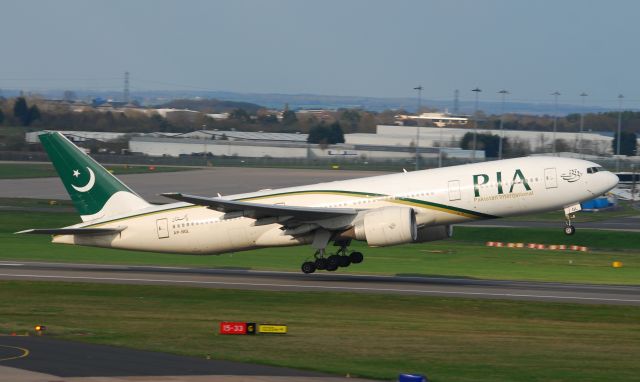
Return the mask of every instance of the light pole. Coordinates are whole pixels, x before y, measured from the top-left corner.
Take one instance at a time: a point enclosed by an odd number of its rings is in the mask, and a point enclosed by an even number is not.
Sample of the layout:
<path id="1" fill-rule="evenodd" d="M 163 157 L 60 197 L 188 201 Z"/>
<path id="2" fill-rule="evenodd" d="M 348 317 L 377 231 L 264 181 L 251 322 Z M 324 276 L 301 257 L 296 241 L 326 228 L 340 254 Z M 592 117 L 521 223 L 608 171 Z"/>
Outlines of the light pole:
<path id="1" fill-rule="evenodd" d="M 419 170 L 419 145 L 420 133 L 419 118 L 416 118 L 416 131 L 415 154 L 415 171 Z M 417 90 L 418 96 L 417 111 L 417 115 L 418 117 L 420 112 L 421 106 L 421 94 L 423 89 L 422 84 L 414 88 L 414 90 Z"/>
<path id="2" fill-rule="evenodd" d="M 582 100 L 582 107 L 580 115 L 580 129 L 578 141 L 578 152 L 581 158 L 583 156 L 582 153 L 582 141 L 583 137 L 584 121 L 584 115 L 585 99 L 588 95 L 588 94 L 584 92 L 580 94 L 580 96 Z"/>
<path id="3" fill-rule="evenodd" d="M 552 151 L 555 156 L 556 153 L 556 136 L 557 130 L 558 100 L 558 96 L 562 94 L 557 91 L 551 94 L 554 96 L 554 113 L 553 126 L 552 147 Z"/>
<path id="4" fill-rule="evenodd" d="M 473 151 L 472 154 L 472 159 L 475 163 L 476 156 L 477 142 L 477 134 L 478 120 L 477 122 L 478 114 L 478 107 L 479 93 L 483 91 L 478 87 L 475 88 L 471 90 L 475 93 L 474 121 L 473 141 L 472 146 Z"/>
<path id="5" fill-rule="evenodd" d="M 505 98 L 508 93 L 510 92 L 504 89 L 497 92 L 502 95 L 501 96 L 501 110 L 500 125 L 499 152 L 499 159 L 502 159 L 503 151 L 503 134 L 504 114 Z"/>
<path id="6" fill-rule="evenodd" d="M 617 96 L 619 103 L 618 113 L 617 132 L 616 162 L 616 170 L 618 173 L 619 169 L 619 159 L 621 147 L 621 133 L 622 111 L 622 105 L 624 97 L 621 93 Z"/>

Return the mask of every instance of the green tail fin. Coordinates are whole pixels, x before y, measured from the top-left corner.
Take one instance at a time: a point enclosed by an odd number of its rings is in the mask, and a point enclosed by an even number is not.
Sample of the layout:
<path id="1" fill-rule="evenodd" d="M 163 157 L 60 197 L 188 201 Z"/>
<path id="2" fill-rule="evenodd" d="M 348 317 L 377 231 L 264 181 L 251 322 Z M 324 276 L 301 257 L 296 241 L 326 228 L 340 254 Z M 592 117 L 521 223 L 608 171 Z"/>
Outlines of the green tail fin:
<path id="1" fill-rule="evenodd" d="M 150 205 L 90 157 L 76 146 L 59 132 L 47 132 L 38 136 L 41 142 L 79 213 L 84 221 L 93 220 L 106 216 L 118 214 L 147 207 Z"/>

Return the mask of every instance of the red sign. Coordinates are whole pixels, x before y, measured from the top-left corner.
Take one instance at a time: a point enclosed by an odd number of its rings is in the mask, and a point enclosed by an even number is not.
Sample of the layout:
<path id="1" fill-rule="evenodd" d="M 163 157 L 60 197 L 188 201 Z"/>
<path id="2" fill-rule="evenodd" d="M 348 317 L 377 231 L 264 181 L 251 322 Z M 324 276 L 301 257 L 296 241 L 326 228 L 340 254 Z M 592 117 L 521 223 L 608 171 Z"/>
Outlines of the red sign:
<path id="1" fill-rule="evenodd" d="M 247 334 L 247 324 L 244 322 L 220 322 L 220 329 L 219 334 L 237 335 L 243 335 Z"/>

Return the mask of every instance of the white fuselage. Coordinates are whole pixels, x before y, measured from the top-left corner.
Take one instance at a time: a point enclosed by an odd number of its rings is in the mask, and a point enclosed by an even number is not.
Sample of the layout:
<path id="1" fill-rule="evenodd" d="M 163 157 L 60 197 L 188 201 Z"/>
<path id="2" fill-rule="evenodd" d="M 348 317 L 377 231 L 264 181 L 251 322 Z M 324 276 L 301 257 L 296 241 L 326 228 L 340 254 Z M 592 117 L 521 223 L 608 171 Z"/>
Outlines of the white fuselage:
<path id="1" fill-rule="evenodd" d="M 343 208 L 366 210 L 389 206 L 405 206 L 415 209 L 417 224 L 423 227 L 445 225 L 480 219 L 487 219 L 527 214 L 561 209 L 601 195 L 617 185 L 617 177 L 606 170 L 589 174 L 586 169 L 600 166 L 588 161 L 554 157 L 528 157 L 355 179 L 226 196 L 225 199 L 264 204 L 295 206 Z M 53 242 L 137 250 L 192 254 L 217 254 L 265 247 L 309 244 L 313 239 L 312 235 L 287 235 L 277 223 L 256 225 L 254 219 L 242 217 L 225 219 L 224 214 L 208 208 L 181 202 L 150 207 L 125 214 L 107 217 L 73 226 L 78 227 L 127 227 L 120 234 L 99 236 L 60 235 L 54 237 Z"/>

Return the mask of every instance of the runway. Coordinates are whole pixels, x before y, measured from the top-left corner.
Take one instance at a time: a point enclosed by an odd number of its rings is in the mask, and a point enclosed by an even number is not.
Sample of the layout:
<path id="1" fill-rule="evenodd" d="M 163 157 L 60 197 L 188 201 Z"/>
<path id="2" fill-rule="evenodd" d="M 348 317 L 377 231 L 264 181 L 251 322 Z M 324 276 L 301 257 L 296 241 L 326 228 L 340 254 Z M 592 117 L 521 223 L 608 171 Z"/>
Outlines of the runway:
<path id="1" fill-rule="evenodd" d="M 67 263 L 24 262 L 1 261 L 0 266 L 0 279 L 128 284 L 167 285 L 196 287 L 254 290 L 312 292 L 342 292 L 470 298 L 499 299 L 596 304 L 615 304 L 640 306 L 640 286 L 608 285 L 469 279 L 461 278 L 427 277 L 406 275 L 392 276 L 360 275 L 324 272 L 307 275 L 295 272 L 284 272 L 197 268 L 83 264 Z"/>

